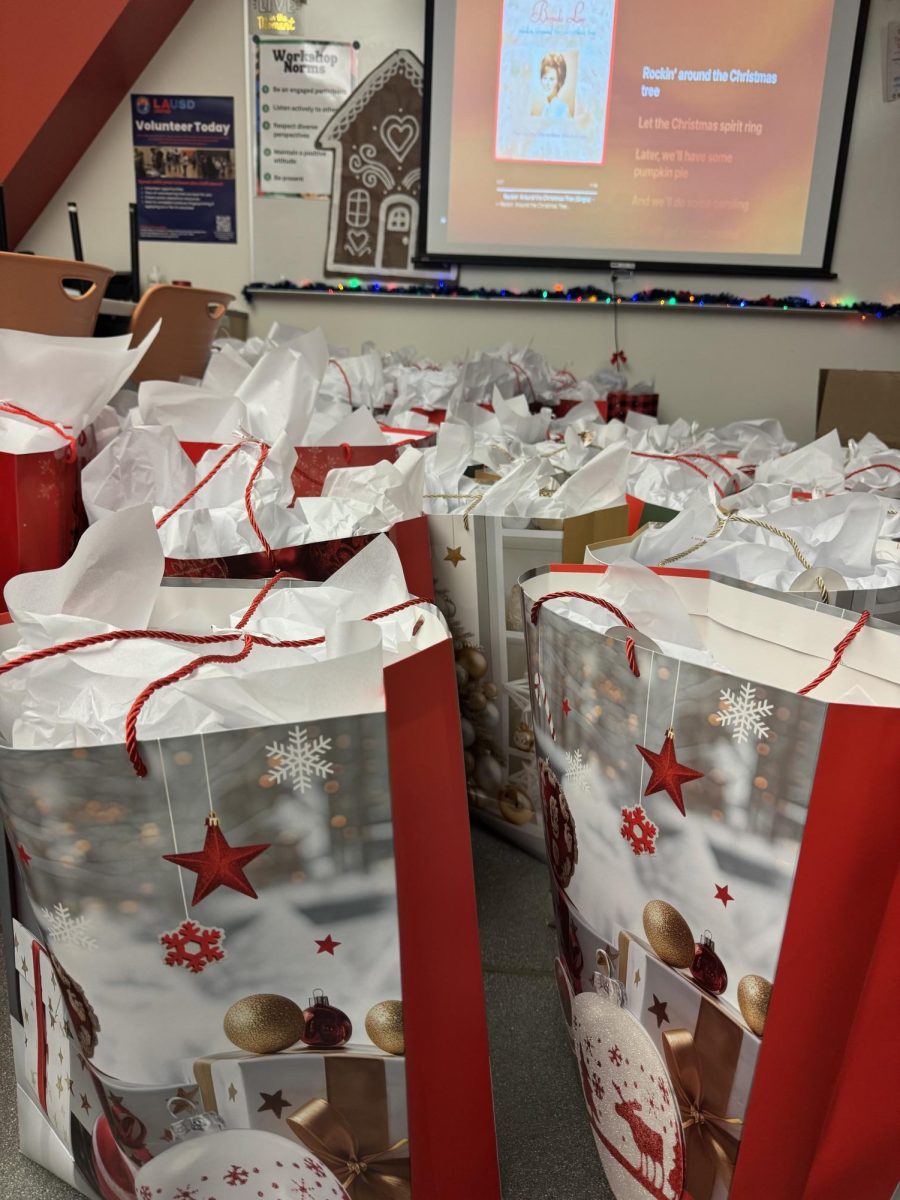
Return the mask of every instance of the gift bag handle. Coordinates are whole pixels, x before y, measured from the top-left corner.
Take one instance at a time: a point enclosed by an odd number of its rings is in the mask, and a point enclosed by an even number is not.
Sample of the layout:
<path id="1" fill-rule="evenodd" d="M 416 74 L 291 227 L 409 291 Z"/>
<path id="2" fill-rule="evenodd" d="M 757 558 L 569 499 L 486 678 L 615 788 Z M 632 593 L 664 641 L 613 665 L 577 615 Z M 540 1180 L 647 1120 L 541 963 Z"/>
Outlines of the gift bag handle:
<path id="1" fill-rule="evenodd" d="M 807 695 L 832 675 L 841 662 L 845 652 L 869 620 L 872 613 L 865 609 L 855 624 L 834 648 L 832 661 L 810 682 L 798 690 L 797 695 Z M 637 631 L 632 622 L 614 605 L 600 597 L 575 591 L 561 591 L 550 593 L 534 602 L 531 609 L 531 622 L 536 625 L 540 611 L 543 605 L 552 600 L 566 598 L 582 600 L 596 605 L 618 617 L 627 628 Z M 641 675 L 637 665 L 634 639 L 626 638 L 626 655 L 630 669 L 637 678 Z"/>
<path id="2" fill-rule="evenodd" d="M 67 443 L 64 462 L 73 463 L 77 460 L 76 438 L 57 423 L 38 415 L 11 402 L 0 402 L 0 412 L 5 412 L 14 415 L 23 417 L 37 424 L 50 428 L 60 436 Z"/>
<path id="3" fill-rule="evenodd" d="M 691 460 L 695 458 L 706 459 L 722 469 L 733 481 L 734 477 L 721 463 L 709 456 L 698 454 L 675 454 L 671 455 L 656 453 L 632 451 L 633 455 L 637 457 L 677 462 L 690 468 L 711 482 L 718 496 L 723 499 L 726 493 L 714 480 L 710 480 L 710 475 L 699 466 Z"/>
<path id="4" fill-rule="evenodd" d="M 802 552 L 798 543 L 792 535 L 771 523 L 758 518 L 750 517 L 719 507 L 721 515 L 715 527 L 709 534 L 686 549 L 663 559 L 656 565 L 660 567 L 670 565 L 689 556 L 704 546 L 723 531 L 729 522 L 754 526 L 763 529 L 787 542 L 804 570 L 811 571 L 815 568 Z M 830 603 L 829 594 L 821 575 L 814 578 L 822 600 L 826 604 Z"/>
<path id="5" fill-rule="evenodd" d="M 845 475 L 845 480 L 857 475 L 871 470 L 882 469 L 892 470 L 900 474 L 900 466 L 890 463 L 878 462 L 880 463 L 871 463 L 865 466 L 854 469 Z"/>
<path id="6" fill-rule="evenodd" d="M 626 617 L 619 608 L 598 596 L 572 591 L 559 591 L 547 595 L 534 602 L 532 606 L 530 616 L 533 625 L 537 625 L 538 619 L 542 606 L 552 600 L 563 598 L 578 599 L 592 603 L 606 610 L 619 619 L 625 627 L 637 632 L 636 626 Z M 630 669 L 635 677 L 640 677 L 640 672 L 636 661 L 635 642 L 633 638 L 627 637 L 625 643 L 626 658 Z"/>
<path id="7" fill-rule="evenodd" d="M 339 361 L 334 358 L 329 358 L 328 365 L 334 365 L 342 377 L 347 390 L 348 400 L 352 405 L 353 399 L 353 389 L 349 378 L 345 370 Z"/>
<path id="8" fill-rule="evenodd" d="M 231 446 L 206 475 L 156 522 L 156 528 L 160 529 L 168 520 L 199 492 L 240 449 L 245 441 L 252 441 L 260 447 L 259 456 L 245 488 L 244 497 L 245 508 L 251 528 L 259 540 L 265 554 L 272 556 L 272 549 L 259 526 L 252 508 L 252 491 L 270 451 L 269 445 L 256 439 L 244 439 Z"/>
<path id="9" fill-rule="evenodd" d="M 118 641 L 148 639 L 188 645 L 217 645 L 243 639 L 242 649 L 233 654 L 212 654 L 199 656 L 175 671 L 149 684 L 132 703 L 125 721 L 125 744 L 129 759 L 139 777 L 146 777 L 147 769 L 137 746 L 137 721 L 146 702 L 163 687 L 186 678 L 203 666 L 213 663 L 236 663 L 244 660 L 255 646 L 283 649 L 308 648 L 325 642 L 325 635 L 299 640 L 278 640 L 254 634 L 229 633 L 200 635 L 192 635 L 163 630 L 113 630 L 37 650 L 0 664 L 0 677 L 18 667 L 28 665 L 63 654 Z M 236 626 L 237 631 L 243 629 L 276 584 L 287 576 L 288 572 L 280 572 L 265 583 L 255 597 Z M 376 622 L 415 606 L 430 606 L 431 602 L 422 598 L 414 597 L 363 618 L 366 622 Z M 419 632 L 423 618 L 413 626 L 412 636 Z"/>

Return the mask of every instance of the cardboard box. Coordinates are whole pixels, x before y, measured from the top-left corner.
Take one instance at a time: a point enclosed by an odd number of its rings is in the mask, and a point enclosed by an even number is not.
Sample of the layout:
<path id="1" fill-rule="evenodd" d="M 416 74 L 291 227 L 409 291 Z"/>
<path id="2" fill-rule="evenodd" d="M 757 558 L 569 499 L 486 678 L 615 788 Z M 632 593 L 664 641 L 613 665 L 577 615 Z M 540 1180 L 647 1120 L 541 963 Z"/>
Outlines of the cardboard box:
<path id="1" fill-rule="evenodd" d="M 900 372 L 833 369 L 821 369 L 819 377 L 816 437 L 819 437 L 836 428 L 844 444 L 850 439 L 858 440 L 870 431 L 891 447 L 900 449 Z"/>

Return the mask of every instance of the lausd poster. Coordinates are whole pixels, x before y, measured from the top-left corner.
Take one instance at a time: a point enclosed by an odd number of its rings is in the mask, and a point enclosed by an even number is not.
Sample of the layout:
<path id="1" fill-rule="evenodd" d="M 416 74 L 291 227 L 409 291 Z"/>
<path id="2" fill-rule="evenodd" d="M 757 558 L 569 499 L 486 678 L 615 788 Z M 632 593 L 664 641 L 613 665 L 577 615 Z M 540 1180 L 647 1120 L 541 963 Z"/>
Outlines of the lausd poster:
<path id="1" fill-rule="evenodd" d="M 499 68 L 495 152 L 496 159 L 509 161 L 602 164 L 604 157 L 617 0 L 504 0 Z"/>
<path id="2" fill-rule="evenodd" d="M 139 230 L 141 240 L 234 243 L 236 239 L 234 110 L 233 97 L 132 95 L 133 138 Z"/>

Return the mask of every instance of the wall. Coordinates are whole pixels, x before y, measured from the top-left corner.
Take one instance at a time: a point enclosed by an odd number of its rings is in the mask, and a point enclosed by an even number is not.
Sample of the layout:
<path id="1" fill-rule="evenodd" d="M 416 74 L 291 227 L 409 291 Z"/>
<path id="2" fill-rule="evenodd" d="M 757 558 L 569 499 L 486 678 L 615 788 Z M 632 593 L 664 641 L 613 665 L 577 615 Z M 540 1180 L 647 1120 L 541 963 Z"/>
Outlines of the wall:
<path id="1" fill-rule="evenodd" d="M 186 279 L 201 285 L 237 294 L 249 279 L 248 190 L 242 184 L 248 157 L 241 0 L 195 0 L 170 37 L 134 85 L 133 92 L 177 94 L 234 95 L 236 149 L 238 169 L 237 200 L 237 229 L 239 241 L 233 245 L 199 245 L 157 242 L 141 242 L 141 265 L 143 280 L 155 264 L 167 279 Z M 72 257 L 66 202 L 75 201 L 78 205 L 85 259 L 126 270 L 129 264 L 128 204 L 135 199 L 130 94 L 123 100 L 74 170 L 19 246 L 39 254 Z"/>
<path id="2" fill-rule="evenodd" d="M 0 180 L 3 186 L 9 240 L 14 245 L 45 207 L 115 109 L 120 98 L 166 40 L 192 0 L 155 0 L 151 6 L 136 0 L 92 0 L 89 5 L 72 6 L 71 0 L 43 0 L 40 6 L 40 35 L 30 53 L 22 36 L 34 15 L 15 3 L 0 4 L 0 113 L 11 118 L 0 122 Z"/>
<path id="3" fill-rule="evenodd" d="M 744 415 L 778 415 L 795 438 L 812 436 L 819 367 L 900 369 L 900 332 L 897 324 L 857 318 L 686 312 L 669 309 L 620 312 L 620 344 L 627 351 L 634 378 L 655 377 L 667 416 L 678 413 L 710 423 Z M 606 306 L 518 307 L 514 304 L 273 297 L 253 302 L 250 329 L 262 333 L 274 319 L 305 327 L 321 325 L 332 342 L 356 348 L 369 337 L 384 347 L 415 344 L 421 352 L 442 359 L 507 341 L 532 344 L 557 364 L 584 373 L 607 361 L 612 348 L 612 318 Z M 798 292 L 818 299 L 845 296 L 900 301 L 900 245 L 897 197 L 900 193 L 900 103 L 883 103 L 881 75 L 882 31 L 887 20 L 900 19 L 900 0 L 873 0 L 834 260 L 836 282 L 694 276 L 636 277 L 633 289 L 656 285 L 755 294 Z M 155 262 L 166 275 L 237 292 L 254 277 L 248 223 L 249 184 L 242 0 L 194 0 L 194 5 L 136 85 L 137 90 L 235 94 L 238 168 L 248 185 L 238 190 L 238 245 L 229 247 L 142 244 L 144 272 Z M 69 253 L 65 200 L 79 201 L 86 256 L 122 267 L 127 261 L 127 201 L 133 198 L 128 102 L 120 107 L 22 245 L 39 253 Z M 310 0 L 303 21 L 306 35 L 362 40 L 361 76 L 380 58 L 385 29 L 393 32 L 396 41 L 421 54 L 420 0 Z M 466 269 L 462 283 L 526 287 L 559 282 L 609 284 L 601 273 Z M 320 277 L 327 203 L 298 201 L 297 237 L 311 248 L 310 277 Z"/>

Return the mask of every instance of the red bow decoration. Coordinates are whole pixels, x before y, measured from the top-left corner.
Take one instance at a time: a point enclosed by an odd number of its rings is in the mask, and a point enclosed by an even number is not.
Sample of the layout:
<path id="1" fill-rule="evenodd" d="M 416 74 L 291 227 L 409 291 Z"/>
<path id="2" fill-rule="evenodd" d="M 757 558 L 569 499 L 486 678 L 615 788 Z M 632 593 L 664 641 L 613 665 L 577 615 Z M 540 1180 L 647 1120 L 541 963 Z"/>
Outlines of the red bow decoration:
<path id="1" fill-rule="evenodd" d="M 611 356 L 610 363 L 614 366 L 620 363 L 624 366 L 627 362 L 627 356 L 624 351 L 616 350 Z"/>

